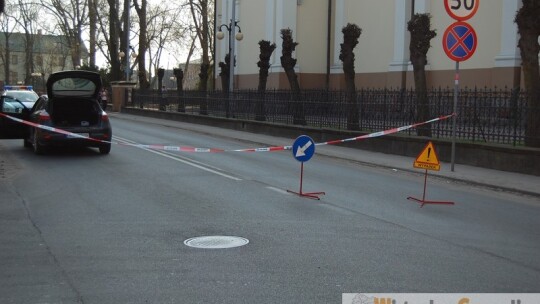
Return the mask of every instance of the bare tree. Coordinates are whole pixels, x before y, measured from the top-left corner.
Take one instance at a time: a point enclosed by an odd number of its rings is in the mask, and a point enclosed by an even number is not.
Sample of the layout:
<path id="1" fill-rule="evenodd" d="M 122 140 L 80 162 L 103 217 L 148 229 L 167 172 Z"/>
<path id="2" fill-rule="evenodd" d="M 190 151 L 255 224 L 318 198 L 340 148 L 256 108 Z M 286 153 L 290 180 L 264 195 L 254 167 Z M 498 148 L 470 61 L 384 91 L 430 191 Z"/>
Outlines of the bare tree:
<path id="1" fill-rule="evenodd" d="M 122 45 L 121 45 L 120 41 L 122 32 L 118 1 L 116 0 L 106 0 L 109 5 L 109 20 L 108 18 L 109 26 L 109 30 L 108 35 L 105 35 L 107 43 L 109 56 L 111 67 L 111 80 L 118 80 L 122 79 L 121 60 L 118 55 Z"/>
<path id="2" fill-rule="evenodd" d="M 7 5 L 4 12 L 5 12 L 4 16 L 0 20 L 0 28 L 3 32 L 4 44 L 0 46 L 0 59 L 4 67 L 5 83 L 10 83 L 11 79 L 10 78 L 11 52 L 10 39 L 12 35 L 14 29 L 17 25 L 16 21 L 12 15 L 13 5 Z"/>
<path id="3" fill-rule="evenodd" d="M 282 55 L 280 58 L 282 67 L 284 68 L 292 92 L 293 124 L 306 125 L 303 102 L 301 100 L 300 88 L 297 75 L 294 69 L 298 60 L 291 57 L 298 43 L 293 41 L 292 34 L 292 30 L 288 29 L 281 29 L 282 47 Z"/>
<path id="4" fill-rule="evenodd" d="M 97 0 L 88 0 L 89 22 L 89 66 L 95 69 L 96 65 L 96 61 L 97 27 Z"/>
<path id="5" fill-rule="evenodd" d="M 341 51 L 339 57 L 343 64 L 343 68 L 345 76 L 346 88 L 346 93 L 348 104 L 347 129 L 350 130 L 359 130 L 359 112 L 356 97 L 355 74 L 355 58 L 354 49 L 358 44 L 358 40 L 363 30 L 355 24 L 348 23 L 342 30 L 344 37 L 344 43 L 341 44 Z"/>
<path id="6" fill-rule="evenodd" d="M 266 89 L 267 81 L 269 73 L 270 65 L 270 59 L 273 53 L 276 48 L 276 44 L 262 39 L 259 43 L 260 52 L 258 65 L 259 69 L 259 73 L 258 96 L 256 108 L 256 115 L 255 119 L 259 121 L 265 121 L 266 119 L 264 96 Z"/>
<path id="7" fill-rule="evenodd" d="M 179 25 L 177 21 L 180 17 L 181 12 L 180 8 L 174 9 L 170 9 L 165 6 L 151 6 L 148 11 L 147 20 L 147 49 L 149 58 L 149 62 L 150 77 L 151 75 L 151 71 L 157 71 L 157 69 L 161 67 L 161 59 L 163 52 L 167 53 L 167 45 L 176 39 L 175 34 Z"/>
<path id="8" fill-rule="evenodd" d="M 70 50 L 73 67 L 82 65 L 81 59 L 82 33 L 86 30 L 88 23 L 88 0 L 42 0 L 42 7 L 55 19 L 55 25 L 60 33 L 66 37 L 67 47 Z"/>
<path id="9" fill-rule="evenodd" d="M 111 53 L 108 48 L 110 39 L 109 32 L 110 14 L 109 3 L 105 0 L 92 0 L 95 7 L 96 19 L 97 26 L 96 27 L 96 42 L 95 46 L 96 50 L 96 56 L 98 50 L 104 58 L 107 66 L 111 66 Z M 119 57 L 117 52 L 115 57 Z"/>
<path id="10" fill-rule="evenodd" d="M 139 29 L 140 27 L 138 43 L 139 44 L 138 51 L 137 59 L 138 65 L 138 72 L 139 86 L 142 88 L 149 88 L 149 82 L 147 78 L 146 67 L 145 68 L 146 60 L 146 52 L 148 48 L 147 31 L 147 0 L 141 0 L 141 3 L 139 4 L 138 0 L 134 0 L 134 6 L 138 16 L 139 20 Z"/>
<path id="11" fill-rule="evenodd" d="M 213 31 L 212 26 L 210 23 L 210 18 L 212 15 L 214 4 L 208 0 L 188 0 L 193 22 L 201 48 L 202 58 L 201 66 L 199 75 L 200 79 L 199 89 L 202 91 L 207 91 L 211 65 L 210 50 L 212 47 L 212 35 Z"/>
<path id="12" fill-rule="evenodd" d="M 260 59 L 257 65 L 259 68 L 259 77 L 258 92 L 263 94 L 266 90 L 266 86 L 269 73 L 270 65 L 270 59 L 273 53 L 276 48 L 276 44 L 262 39 L 259 43 L 260 52 L 259 59 Z"/>
<path id="13" fill-rule="evenodd" d="M 17 23 L 24 34 L 25 38 L 25 47 L 26 51 L 25 56 L 25 83 L 31 83 L 31 75 L 34 70 L 34 40 L 37 33 L 37 28 L 39 23 L 40 11 L 39 6 L 35 3 L 24 0 L 17 0 L 18 9 L 17 14 L 18 15 L 14 16 Z"/>
<path id="14" fill-rule="evenodd" d="M 427 61 L 427 53 L 431 47 L 430 42 L 436 35 L 435 31 L 431 29 L 431 16 L 428 14 L 415 14 L 408 23 L 408 29 L 411 34 L 410 47 L 410 58 L 414 71 L 415 88 L 417 99 L 417 119 L 420 121 L 425 121 L 429 119 L 430 113 L 429 102 L 427 92 L 427 84 L 425 68 Z M 420 136 L 424 136 L 431 137 L 431 128 L 430 123 L 417 128 L 417 134 Z"/>
<path id="15" fill-rule="evenodd" d="M 540 114 L 540 77 L 539 58 L 540 46 L 538 40 L 540 33 L 540 1 L 536 0 L 523 0 L 523 6 L 517 13 L 515 21 L 517 23 L 520 36 L 519 45 L 522 61 L 522 66 L 529 110 L 527 114 L 525 136 L 525 145 L 531 147 L 540 147 L 540 121 L 538 117 Z"/>

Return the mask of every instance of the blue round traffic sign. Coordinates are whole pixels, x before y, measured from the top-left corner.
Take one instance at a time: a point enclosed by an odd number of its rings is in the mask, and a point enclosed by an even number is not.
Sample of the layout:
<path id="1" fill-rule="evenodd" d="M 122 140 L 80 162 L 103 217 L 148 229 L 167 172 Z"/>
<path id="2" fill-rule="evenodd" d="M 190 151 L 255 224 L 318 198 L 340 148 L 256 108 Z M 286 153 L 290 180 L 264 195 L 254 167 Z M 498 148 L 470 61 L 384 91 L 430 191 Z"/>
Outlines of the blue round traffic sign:
<path id="1" fill-rule="evenodd" d="M 455 61 L 464 61 L 470 58 L 474 53 L 476 49 L 477 45 L 477 38 L 476 33 L 472 27 L 468 23 L 464 22 L 455 22 L 448 27 L 445 32 L 443 38 L 443 47 L 445 52 L 449 58 Z"/>
<path id="2" fill-rule="evenodd" d="M 311 159 L 314 154 L 315 150 L 315 144 L 313 140 L 309 136 L 305 135 L 300 135 L 294 142 L 292 148 L 293 155 L 295 159 L 301 162 L 305 162 Z"/>

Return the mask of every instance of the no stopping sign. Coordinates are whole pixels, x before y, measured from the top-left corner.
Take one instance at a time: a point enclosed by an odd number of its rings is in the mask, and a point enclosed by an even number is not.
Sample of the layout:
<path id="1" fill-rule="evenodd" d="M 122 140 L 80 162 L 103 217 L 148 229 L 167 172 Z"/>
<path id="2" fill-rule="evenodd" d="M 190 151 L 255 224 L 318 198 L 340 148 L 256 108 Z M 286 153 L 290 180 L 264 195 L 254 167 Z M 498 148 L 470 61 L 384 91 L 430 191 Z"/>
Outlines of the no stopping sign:
<path id="1" fill-rule="evenodd" d="M 462 22 L 455 22 L 446 29 L 443 38 L 443 48 L 448 57 L 453 60 L 459 62 L 469 59 L 475 52 L 477 45 L 477 35 L 473 28 L 468 23 Z"/>

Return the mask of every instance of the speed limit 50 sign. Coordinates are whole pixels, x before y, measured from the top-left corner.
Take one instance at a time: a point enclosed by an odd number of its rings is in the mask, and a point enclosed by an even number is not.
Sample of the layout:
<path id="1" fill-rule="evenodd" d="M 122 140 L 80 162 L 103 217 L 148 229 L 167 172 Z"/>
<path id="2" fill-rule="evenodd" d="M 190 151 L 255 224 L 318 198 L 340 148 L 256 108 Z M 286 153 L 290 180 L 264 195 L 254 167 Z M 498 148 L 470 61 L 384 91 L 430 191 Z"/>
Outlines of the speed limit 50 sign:
<path id="1" fill-rule="evenodd" d="M 464 21 L 470 19 L 477 12 L 479 5 L 479 0 L 445 0 L 445 7 L 448 14 L 454 19 L 460 21 Z"/>

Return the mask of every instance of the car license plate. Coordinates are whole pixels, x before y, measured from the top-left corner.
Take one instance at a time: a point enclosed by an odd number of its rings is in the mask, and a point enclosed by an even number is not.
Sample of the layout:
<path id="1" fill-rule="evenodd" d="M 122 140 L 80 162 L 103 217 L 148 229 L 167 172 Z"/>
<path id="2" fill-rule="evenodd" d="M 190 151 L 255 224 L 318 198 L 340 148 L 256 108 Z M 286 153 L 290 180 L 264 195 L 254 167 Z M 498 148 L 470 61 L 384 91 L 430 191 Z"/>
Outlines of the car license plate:
<path id="1" fill-rule="evenodd" d="M 89 137 L 89 133 L 76 133 L 76 135 L 74 134 L 69 134 L 68 133 L 67 138 L 74 138 Z"/>

